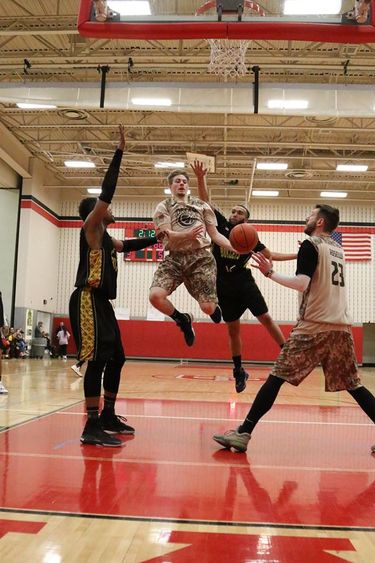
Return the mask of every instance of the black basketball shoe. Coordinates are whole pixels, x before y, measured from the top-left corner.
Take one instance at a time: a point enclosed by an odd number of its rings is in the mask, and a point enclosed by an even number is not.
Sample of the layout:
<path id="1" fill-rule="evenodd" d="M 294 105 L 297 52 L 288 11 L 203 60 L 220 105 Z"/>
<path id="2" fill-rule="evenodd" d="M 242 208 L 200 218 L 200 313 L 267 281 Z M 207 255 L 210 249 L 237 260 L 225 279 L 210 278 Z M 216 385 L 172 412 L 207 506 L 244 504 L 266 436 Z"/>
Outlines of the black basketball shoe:
<path id="1" fill-rule="evenodd" d="M 110 434 L 135 434 L 135 429 L 124 423 L 128 420 L 125 417 L 116 415 L 113 413 L 107 413 L 103 410 L 99 418 L 100 424 L 104 431 Z"/>
<path id="2" fill-rule="evenodd" d="M 176 322 L 177 325 L 181 330 L 183 332 L 186 344 L 190 347 L 194 344 L 195 338 L 195 334 L 194 330 L 192 326 L 193 316 L 187 313 L 183 313 L 182 316 L 183 314 L 184 319 L 178 320 Z"/>
<path id="3" fill-rule="evenodd" d="M 122 441 L 110 435 L 104 431 L 99 421 L 98 420 L 92 421 L 89 420 L 87 421 L 80 439 L 81 443 L 85 445 L 93 445 L 111 447 L 119 447 L 123 445 Z"/>
<path id="4" fill-rule="evenodd" d="M 235 383 L 236 393 L 240 393 L 245 390 L 248 378 L 249 378 L 249 374 L 241 367 L 242 368 L 233 369 L 233 375 L 235 379 Z"/>

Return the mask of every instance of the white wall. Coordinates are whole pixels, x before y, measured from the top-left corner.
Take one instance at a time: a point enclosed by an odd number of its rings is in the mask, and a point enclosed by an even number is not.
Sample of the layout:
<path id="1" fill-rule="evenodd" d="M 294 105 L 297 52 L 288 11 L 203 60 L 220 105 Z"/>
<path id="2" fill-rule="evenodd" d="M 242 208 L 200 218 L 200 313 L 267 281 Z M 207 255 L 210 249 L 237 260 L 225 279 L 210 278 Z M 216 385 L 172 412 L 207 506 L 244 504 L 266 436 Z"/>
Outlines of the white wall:
<path id="1" fill-rule="evenodd" d="M 0 271 L 0 290 L 2 293 L 4 308 L 4 313 L 10 323 L 10 316 L 12 300 L 13 283 L 15 260 L 15 252 L 19 199 L 19 189 L 0 189 L 0 240 L 1 248 Z"/>
<path id="2" fill-rule="evenodd" d="M 56 312 L 59 257 L 58 253 L 60 233 L 60 229 L 49 221 L 31 209 L 21 209 L 21 217 L 18 262 L 16 301 L 16 307 L 24 307 L 52 313 Z M 43 300 L 47 300 L 47 304 L 43 304 Z"/>

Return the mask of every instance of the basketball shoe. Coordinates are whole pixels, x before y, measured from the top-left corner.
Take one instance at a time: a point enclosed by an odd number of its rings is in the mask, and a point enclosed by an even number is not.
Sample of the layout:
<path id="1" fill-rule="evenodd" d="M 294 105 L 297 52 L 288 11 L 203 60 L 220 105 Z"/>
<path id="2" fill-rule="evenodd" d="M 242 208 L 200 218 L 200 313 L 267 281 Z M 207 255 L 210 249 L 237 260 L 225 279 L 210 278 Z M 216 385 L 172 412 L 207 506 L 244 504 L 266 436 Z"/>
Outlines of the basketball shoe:
<path id="1" fill-rule="evenodd" d="M 219 444 L 228 449 L 232 448 L 239 452 L 246 452 L 248 443 L 251 437 L 251 435 L 247 433 L 239 433 L 237 428 L 236 430 L 229 430 L 222 435 L 214 435 L 213 438 Z"/>
<path id="2" fill-rule="evenodd" d="M 83 377 L 83 375 L 80 371 L 80 368 L 75 364 L 76 365 L 72 365 L 71 368 L 76 374 L 77 376 L 82 377 Z"/>
<path id="3" fill-rule="evenodd" d="M 179 328 L 180 328 L 184 335 L 185 341 L 186 343 L 189 347 L 193 345 L 195 340 L 195 334 L 194 330 L 192 326 L 193 316 L 187 313 L 182 313 L 185 318 L 184 320 L 177 320 L 176 323 Z"/>
<path id="4" fill-rule="evenodd" d="M 233 371 L 233 375 L 235 379 L 235 383 L 236 393 L 240 393 L 245 390 L 248 378 L 249 378 L 249 375 L 242 367 L 238 368 L 234 368 Z"/>
<path id="5" fill-rule="evenodd" d="M 94 445 L 110 447 L 119 447 L 123 445 L 122 441 L 110 435 L 103 430 L 101 425 L 98 420 L 87 420 L 87 421 L 80 439 L 81 443 L 85 445 Z"/>
<path id="6" fill-rule="evenodd" d="M 0 382 L 0 394 L 8 394 L 8 390 L 5 387 L 1 381 Z"/>
<path id="7" fill-rule="evenodd" d="M 124 423 L 128 420 L 125 417 L 117 415 L 113 413 L 107 413 L 103 410 L 99 418 L 100 424 L 102 429 L 110 434 L 135 434 L 135 429 Z"/>

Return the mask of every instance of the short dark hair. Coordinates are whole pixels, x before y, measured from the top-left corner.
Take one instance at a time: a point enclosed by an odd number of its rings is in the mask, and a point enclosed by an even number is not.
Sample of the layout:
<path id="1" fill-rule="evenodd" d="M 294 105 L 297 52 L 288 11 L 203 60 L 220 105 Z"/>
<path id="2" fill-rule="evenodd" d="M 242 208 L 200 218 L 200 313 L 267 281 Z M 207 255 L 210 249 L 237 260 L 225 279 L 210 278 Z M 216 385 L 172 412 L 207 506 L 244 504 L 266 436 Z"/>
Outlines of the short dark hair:
<path id="1" fill-rule="evenodd" d="M 82 199 L 79 205 L 78 212 L 79 210 L 79 215 L 82 220 L 85 221 L 90 212 L 93 210 L 96 204 L 97 200 L 97 198 L 92 197 L 89 197 Z"/>
<path id="2" fill-rule="evenodd" d="M 169 185 L 171 185 L 173 181 L 174 177 L 181 175 L 185 176 L 185 177 L 189 182 L 189 175 L 184 170 L 176 169 L 177 170 L 173 170 L 167 177 L 167 178 Z"/>
<path id="3" fill-rule="evenodd" d="M 326 231 L 330 233 L 335 230 L 339 223 L 340 218 L 338 209 L 326 204 L 317 204 L 315 208 L 319 209 L 318 216 L 323 218 L 325 222 Z"/>

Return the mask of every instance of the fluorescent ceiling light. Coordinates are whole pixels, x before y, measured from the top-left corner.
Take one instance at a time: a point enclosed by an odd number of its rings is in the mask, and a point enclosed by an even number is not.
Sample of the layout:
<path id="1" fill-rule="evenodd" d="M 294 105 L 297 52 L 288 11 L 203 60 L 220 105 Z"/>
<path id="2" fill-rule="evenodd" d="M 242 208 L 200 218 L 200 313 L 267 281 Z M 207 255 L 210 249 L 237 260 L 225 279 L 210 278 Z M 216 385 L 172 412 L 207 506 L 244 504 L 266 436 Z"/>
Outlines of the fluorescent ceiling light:
<path id="1" fill-rule="evenodd" d="M 102 191 L 101 188 L 87 188 L 87 193 L 95 195 L 93 194 L 99 195 L 101 192 Z"/>
<path id="2" fill-rule="evenodd" d="M 121 15 L 128 16 L 147 15 L 151 15 L 150 4 L 148 0 L 108 0 L 108 7 Z"/>
<path id="3" fill-rule="evenodd" d="M 56 105 L 39 103 L 18 103 L 16 104 L 19 108 L 24 109 L 56 109 L 57 107 Z"/>
<path id="4" fill-rule="evenodd" d="M 286 15 L 331 15 L 338 14 L 341 10 L 342 4 L 342 0 L 314 0 L 312 3 L 311 0 L 285 0 L 283 13 Z"/>
<path id="5" fill-rule="evenodd" d="M 145 98 L 139 97 L 141 98 L 132 98 L 130 102 L 134 105 L 147 106 L 171 106 L 172 104 L 172 100 L 168 98 Z"/>
<path id="6" fill-rule="evenodd" d="M 176 168 L 178 169 L 186 167 L 184 162 L 166 162 L 160 161 L 154 164 L 155 169 L 156 168 Z"/>
<path id="7" fill-rule="evenodd" d="M 64 162 L 65 166 L 69 168 L 95 168 L 95 163 L 94 163 L 90 161 L 72 160 L 68 160 Z"/>
<path id="8" fill-rule="evenodd" d="M 368 169 L 368 165 L 364 165 L 344 164 L 338 164 L 336 168 L 337 171 L 346 172 L 366 172 Z"/>
<path id="9" fill-rule="evenodd" d="M 307 109 L 310 103 L 306 100 L 288 100 L 272 99 L 267 102 L 268 109 Z"/>
<path id="10" fill-rule="evenodd" d="M 264 163 L 257 163 L 257 164 L 256 168 L 262 170 L 285 170 L 288 168 L 288 164 L 286 163 L 266 162 L 262 162 Z"/>
<path id="11" fill-rule="evenodd" d="M 330 191 L 322 191 L 320 194 L 321 197 L 334 198 L 346 198 L 348 194 L 346 193 L 348 192 Z"/>
<path id="12" fill-rule="evenodd" d="M 279 191 L 273 190 L 253 190 L 250 194 L 256 197 L 275 197 L 279 196 Z"/>
<path id="13" fill-rule="evenodd" d="M 169 195 L 171 195 L 171 191 L 170 188 L 165 188 L 164 190 L 164 194 Z M 188 196 L 189 195 L 191 194 L 191 190 L 189 189 L 187 192 Z"/>

